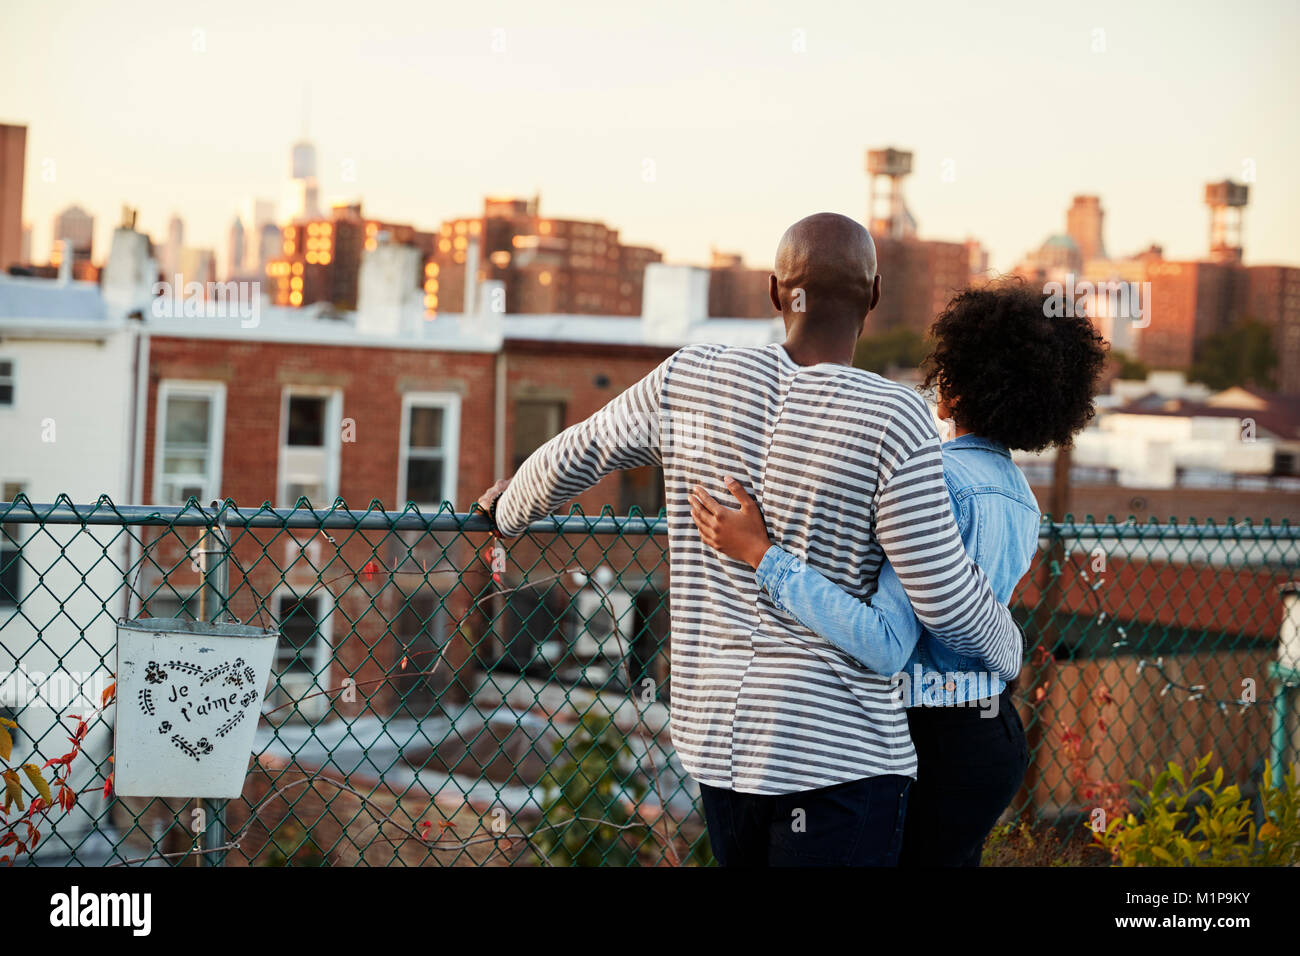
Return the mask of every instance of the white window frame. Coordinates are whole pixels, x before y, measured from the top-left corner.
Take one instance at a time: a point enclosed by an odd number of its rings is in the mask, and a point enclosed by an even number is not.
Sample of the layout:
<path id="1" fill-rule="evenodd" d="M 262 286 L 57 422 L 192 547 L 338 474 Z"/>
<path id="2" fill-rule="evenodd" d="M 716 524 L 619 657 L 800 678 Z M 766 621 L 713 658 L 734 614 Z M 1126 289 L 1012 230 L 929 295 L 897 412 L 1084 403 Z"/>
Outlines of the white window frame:
<path id="1" fill-rule="evenodd" d="M 309 663 L 310 675 L 294 674 L 286 687 L 277 660 L 273 662 L 274 681 L 271 692 L 267 696 L 267 710 L 293 700 L 297 705 L 296 711 L 286 706 L 285 710 L 309 720 L 319 719 L 325 714 L 330 700 L 329 695 L 317 693 L 314 697 L 303 698 L 310 694 L 329 689 L 332 664 L 334 599 L 332 594 L 326 589 L 300 591 L 290 586 L 280 586 L 273 591 L 271 601 L 271 615 L 278 630 L 281 624 L 279 612 L 282 598 L 296 601 L 304 597 L 319 598 L 320 613 L 316 641 L 312 649 L 312 659 Z M 278 704 L 271 701 L 281 694 L 285 695 Z"/>
<path id="2" fill-rule="evenodd" d="M 296 502 L 288 499 L 285 460 L 288 448 L 289 414 L 290 397 L 301 396 L 326 398 L 324 430 L 326 461 L 325 489 L 324 500 L 311 502 L 316 509 L 328 509 L 339 493 L 341 445 L 341 425 L 343 412 L 342 389 L 332 386 L 285 385 L 281 393 L 280 425 L 277 458 L 277 505 L 282 508 L 292 508 Z"/>
<path id="3" fill-rule="evenodd" d="M 204 505 L 220 496 L 223 466 L 226 385 L 222 382 L 170 379 L 159 382 L 155 404 L 155 447 L 152 497 L 155 504 L 184 504 L 162 500 L 166 440 L 167 408 L 168 400 L 174 395 L 209 398 L 211 415 L 209 435 L 209 467 L 204 479 L 204 493 L 199 499 Z"/>
<path id="4" fill-rule="evenodd" d="M 4 564 L 4 560 L 12 551 L 21 556 L 27 537 L 17 537 L 19 525 L 12 523 L 7 536 L 0 532 L 0 564 Z M 27 482 L 14 480 L 13 481 L 0 479 L 0 500 L 11 501 L 26 490 Z M 23 566 L 19 564 L 17 574 L 18 579 L 15 593 L 15 600 L 11 602 L 0 599 L 0 609 L 12 609 L 16 614 L 18 606 L 22 604 L 24 597 L 22 586 L 23 580 Z M 17 486 L 11 495 L 5 494 L 9 485 Z M 0 531 L 5 527 L 0 524 Z"/>
<path id="5" fill-rule="evenodd" d="M 410 392 L 403 395 L 400 432 L 396 509 L 401 510 L 408 502 L 407 489 L 410 454 L 410 413 L 413 408 L 440 408 L 444 413 L 443 424 L 443 478 L 442 499 L 450 503 L 454 510 L 458 483 L 458 455 L 460 439 L 459 429 L 461 398 L 459 394 L 446 392 Z M 418 507 L 435 509 L 442 504 L 441 500 L 437 502 L 414 502 Z"/>

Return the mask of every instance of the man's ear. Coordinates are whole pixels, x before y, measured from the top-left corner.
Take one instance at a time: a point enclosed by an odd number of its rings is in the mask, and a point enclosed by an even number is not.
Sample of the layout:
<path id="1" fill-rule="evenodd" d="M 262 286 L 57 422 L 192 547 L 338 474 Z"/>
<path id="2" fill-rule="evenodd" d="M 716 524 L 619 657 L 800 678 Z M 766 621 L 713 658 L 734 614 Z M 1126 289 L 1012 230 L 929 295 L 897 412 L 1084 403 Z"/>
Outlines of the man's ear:
<path id="1" fill-rule="evenodd" d="M 779 294 L 778 280 L 775 274 L 769 274 L 769 298 L 774 307 L 777 312 L 783 312 Z"/>
<path id="2" fill-rule="evenodd" d="M 873 280 L 873 286 L 870 304 L 868 310 L 869 311 L 875 310 L 880 300 L 881 288 L 881 277 L 878 273 Z"/>

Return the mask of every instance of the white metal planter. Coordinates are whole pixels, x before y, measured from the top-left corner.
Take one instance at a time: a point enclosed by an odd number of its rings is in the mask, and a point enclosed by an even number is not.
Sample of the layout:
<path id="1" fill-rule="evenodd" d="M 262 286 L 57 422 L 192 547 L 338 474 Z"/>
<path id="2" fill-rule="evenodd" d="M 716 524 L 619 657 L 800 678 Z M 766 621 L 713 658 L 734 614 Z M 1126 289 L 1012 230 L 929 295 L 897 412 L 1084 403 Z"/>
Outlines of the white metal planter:
<path id="1" fill-rule="evenodd" d="M 117 622 L 117 708 L 115 732 L 114 791 L 121 796 L 208 798 L 236 798 L 243 789 L 264 693 L 269 681 L 278 632 L 249 625 L 148 618 Z"/>

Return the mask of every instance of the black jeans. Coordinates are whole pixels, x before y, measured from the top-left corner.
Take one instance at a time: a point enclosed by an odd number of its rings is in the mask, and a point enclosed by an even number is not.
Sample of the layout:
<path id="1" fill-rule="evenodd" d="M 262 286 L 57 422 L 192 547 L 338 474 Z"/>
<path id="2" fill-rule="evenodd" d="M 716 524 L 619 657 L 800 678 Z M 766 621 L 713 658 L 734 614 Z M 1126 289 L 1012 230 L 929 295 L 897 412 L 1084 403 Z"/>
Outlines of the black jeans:
<path id="1" fill-rule="evenodd" d="M 982 702 L 997 701 L 996 717 L 974 706 L 909 708 L 907 712 L 912 739 L 918 754 L 918 777 L 909 796 L 900 867 L 978 867 L 984 840 L 1019 789 L 1028 767 L 1027 743 L 1022 722 L 1008 693 Z"/>
<path id="2" fill-rule="evenodd" d="M 899 775 L 885 775 L 847 782 L 819 789 L 775 796 L 747 794 L 701 784 L 701 797 L 713 854 L 723 867 L 812 866 L 896 866 L 901 845 L 911 778 Z"/>

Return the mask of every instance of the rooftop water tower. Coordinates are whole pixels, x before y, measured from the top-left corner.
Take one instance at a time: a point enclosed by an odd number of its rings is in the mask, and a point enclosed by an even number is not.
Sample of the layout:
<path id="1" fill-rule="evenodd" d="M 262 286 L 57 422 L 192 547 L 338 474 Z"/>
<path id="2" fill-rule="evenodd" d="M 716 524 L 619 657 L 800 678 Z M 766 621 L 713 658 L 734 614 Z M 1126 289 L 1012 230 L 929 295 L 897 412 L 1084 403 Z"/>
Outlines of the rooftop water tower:
<path id="1" fill-rule="evenodd" d="M 1248 201 L 1248 186 L 1228 180 L 1207 184 L 1205 188 L 1205 204 L 1211 208 L 1210 233 L 1210 255 L 1213 260 L 1225 262 L 1240 262 L 1242 258 L 1242 212 Z"/>
<path id="2" fill-rule="evenodd" d="M 866 156 L 866 169 L 869 180 L 868 228 L 875 235 L 899 239 L 915 235 L 916 224 L 905 204 L 902 187 L 903 179 L 912 172 L 912 152 L 890 148 L 868 150 Z"/>

